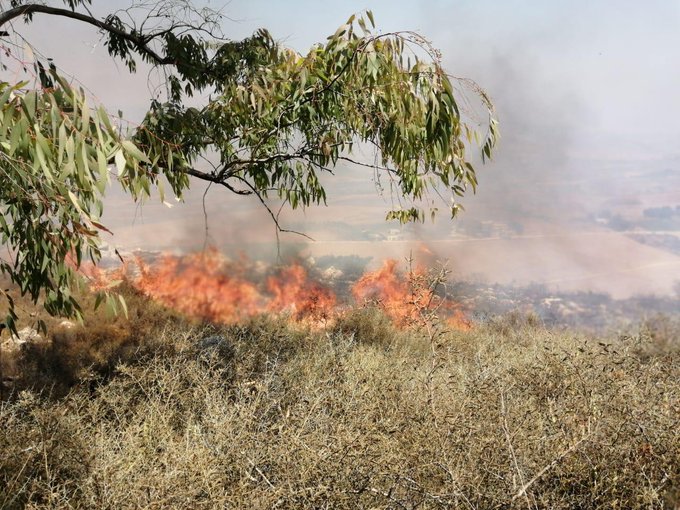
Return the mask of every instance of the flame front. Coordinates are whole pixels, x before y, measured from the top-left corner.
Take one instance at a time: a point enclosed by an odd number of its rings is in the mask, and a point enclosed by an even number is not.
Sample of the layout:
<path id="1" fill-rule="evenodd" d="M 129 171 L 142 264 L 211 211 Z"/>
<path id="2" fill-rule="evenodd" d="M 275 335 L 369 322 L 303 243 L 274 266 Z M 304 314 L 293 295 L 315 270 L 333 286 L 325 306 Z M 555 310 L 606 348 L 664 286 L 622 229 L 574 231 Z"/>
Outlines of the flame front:
<path id="1" fill-rule="evenodd" d="M 267 309 L 272 312 L 277 313 L 288 310 L 294 319 L 299 320 L 310 318 L 317 320 L 325 320 L 330 318 L 336 306 L 336 296 L 330 289 L 308 279 L 307 271 L 299 262 L 282 269 L 276 274 L 267 278 L 267 288 L 271 297 Z"/>
<path id="2" fill-rule="evenodd" d="M 180 257 L 167 255 L 151 267 L 138 258 L 139 274 L 133 281 L 134 285 L 145 294 L 164 305 L 177 310 L 189 316 L 226 324 L 238 322 L 256 314 L 264 309 L 266 300 L 255 283 L 246 279 L 244 268 L 220 255 L 216 250 L 210 250 L 204 253 L 196 253 Z"/>
<path id="3" fill-rule="evenodd" d="M 398 264 L 396 260 L 390 259 L 385 261 L 380 269 L 365 274 L 352 286 L 352 293 L 355 300 L 358 304 L 374 304 L 379 307 L 399 326 L 404 327 L 421 325 L 426 321 L 443 319 L 451 326 L 457 329 L 470 329 L 470 323 L 465 316 L 464 312 L 454 303 L 439 294 L 436 279 L 429 276 L 424 268 L 420 267 L 411 270 L 405 275 L 398 271 Z"/>
<path id="4" fill-rule="evenodd" d="M 259 314 L 267 313 L 288 316 L 292 321 L 316 324 L 326 323 L 342 312 L 337 297 L 329 286 L 310 278 L 307 270 L 299 261 L 273 270 L 259 267 L 245 258 L 235 261 L 228 259 L 214 248 L 203 252 L 181 256 L 165 255 L 152 264 L 137 257 L 134 263 L 128 262 L 121 268 L 108 272 L 88 265 L 80 268 L 94 290 L 104 290 L 111 287 L 113 277 L 119 280 L 126 274 L 133 286 L 151 298 L 190 317 L 223 324 L 234 324 Z M 416 326 L 427 313 L 440 314 L 451 326 L 461 329 L 469 329 L 465 314 L 452 303 L 438 295 L 435 288 L 429 284 L 426 272 L 420 269 L 405 274 L 399 273 L 397 260 L 387 260 L 379 270 L 365 273 L 350 289 L 355 302 L 359 305 L 371 304 L 380 307 L 400 327 Z"/>
<path id="5" fill-rule="evenodd" d="M 410 287 L 408 281 L 397 272 L 397 260 L 390 259 L 385 261 L 380 269 L 365 274 L 352 286 L 352 293 L 355 300 L 358 304 L 374 304 L 382 308 L 387 315 L 400 326 L 405 326 L 414 322 L 417 318 L 417 310 L 414 305 L 419 301 L 416 290 Z"/>

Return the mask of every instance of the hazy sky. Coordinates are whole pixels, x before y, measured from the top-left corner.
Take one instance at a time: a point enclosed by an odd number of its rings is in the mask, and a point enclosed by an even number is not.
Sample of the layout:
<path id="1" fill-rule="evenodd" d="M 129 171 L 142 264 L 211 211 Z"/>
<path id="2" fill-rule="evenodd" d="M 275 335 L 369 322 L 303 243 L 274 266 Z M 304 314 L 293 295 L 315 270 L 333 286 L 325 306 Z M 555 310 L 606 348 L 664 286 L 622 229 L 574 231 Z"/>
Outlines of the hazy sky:
<path id="1" fill-rule="evenodd" d="M 205 5 L 223 10 L 234 21 L 225 21 L 225 35 L 237 39 L 248 35 L 261 26 L 269 29 L 276 38 L 302 52 L 331 33 L 353 13 L 371 8 L 381 31 L 418 30 L 442 50 L 449 72 L 474 79 L 487 89 L 497 104 L 502 120 L 517 120 L 525 125 L 505 125 L 505 131 L 529 128 L 529 124 L 545 126 L 568 124 L 578 128 L 578 134 L 570 141 L 604 156 L 624 151 L 644 156 L 677 155 L 675 143 L 680 134 L 680 65 L 680 1 L 676 0 L 602 0 L 455 0 L 388 1 L 248 0 L 208 0 Z M 124 66 L 112 67 L 92 28 L 43 16 L 30 30 L 41 49 L 55 56 L 64 68 L 75 72 L 103 100 L 141 110 L 146 103 L 145 87 L 133 94 L 130 88 L 117 85 L 130 83 Z M 127 5 L 123 0 L 94 0 L 95 8 Z M 145 76 L 139 76 L 137 82 L 143 84 Z M 522 133 L 529 137 L 540 134 Z"/>
<path id="2" fill-rule="evenodd" d="M 472 78 L 487 90 L 497 106 L 502 138 L 493 164 L 480 169 L 480 192 L 466 200 L 466 218 L 485 217 L 500 221 L 544 211 L 556 218 L 584 217 L 612 197 L 649 193 L 639 207 L 654 205 L 659 196 L 653 182 L 639 185 L 628 180 L 631 172 L 678 171 L 680 154 L 680 0 L 569 0 L 439 0 L 405 1 L 233 0 L 229 2 L 211 0 L 203 3 L 214 8 L 225 7 L 224 33 L 235 40 L 244 37 L 261 27 L 268 28 L 276 39 L 301 52 L 326 38 L 353 13 L 372 9 L 379 31 L 416 30 L 442 51 L 446 69 L 455 76 Z M 93 29 L 71 21 L 37 16 L 34 24 L 23 31 L 40 51 L 54 58 L 63 69 L 74 74 L 112 111 L 122 108 L 127 118 L 139 120 L 149 100 L 146 72 L 130 78 L 124 65 L 111 61 Z M 315 220 L 341 218 L 349 222 L 382 221 L 386 207 L 380 200 L 365 200 L 365 214 L 338 193 L 372 193 L 372 187 L 360 173 L 344 180 L 335 177 L 328 196 L 341 208 L 316 211 L 307 217 Z M 93 0 L 98 13 L 130 2 Z M 218 207 L 225 202 L 223 193 L 214 197 L 215 217 L 221 218 Z M 177 217 L 190 217 L 185 208 Z M 680 278 L 676 269 L 670 280 Z M 678 193 L 667 200 L 680 200 Z"/>
<path id="3" fill-rule="evenodd" d="M 567 122 L 580 126 L 578 141 L 601 150 L 600 143 L 613 143 L 612 150 L 634 150 L 646 155 L 661 151 L 668 154 L 678 154 L 674 143 L 680 134 L 680 93 L 680 2 L 667 0 L 637 1 L 620 0 L 600 1 L 515 0 L 423 1 L 291 1 L 235 0 L 228 5 L 227 13 L 242 21 L 227 25 L 227 33 L 239 38 L 259 26 L 268 27 L 276 36 L 300 51 L 329 34 L 353 12 L 368 8 L 374 12 L 379 26 L 384 31 L 414 29 L 431 39 L 443 52 L 447 67 L 452 74 L 474 78 L 496 99 L 500 111 L 515 114 L 517 109 L 534 110 L 520 113 L 538 123 L 549 124 Z"/>

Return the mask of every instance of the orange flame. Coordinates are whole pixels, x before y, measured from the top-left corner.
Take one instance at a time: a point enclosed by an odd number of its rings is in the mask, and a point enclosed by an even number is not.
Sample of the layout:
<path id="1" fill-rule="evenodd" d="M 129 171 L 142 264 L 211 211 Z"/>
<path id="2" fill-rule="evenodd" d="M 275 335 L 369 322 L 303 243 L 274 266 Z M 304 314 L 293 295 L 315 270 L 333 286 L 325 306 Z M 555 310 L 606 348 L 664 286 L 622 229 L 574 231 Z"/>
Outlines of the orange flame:
<path id="1" fill-rule="evenodd" d="M 309 317 L 319 320 L 326 320 L 330 317 L 336 305 L 336 297 L 332 291 L 316 282 L 309 282 L 305 268 L 297 263 L 282 269 L 279 273 L 267 279 L 267 288 L 272 297 L 267 309 L 276 313 L 288 310 L 297 321 Z"/>
<path id="2" fill-rule="evenodd" d="M 175 256 L 166 256 L 151 268 L 139 259 L 140 273 L 133 283 L 142 292 L 165 305 L 192 316 L 218 323 L 231 324 L 264 312 L 280 314 L 290 314 L 293 319 L 299 321 L 307 319 L 320 320 L 328 318 L 335 307 L 335 297 L 331 290 L 308 279 L 306 270 L 299 264 L 292 264 L 267 277 L 264 285 L 247 278 L 253 272 L 245 260 L 238 262 L 231 262 L 212 248 L 206 252 L 179 257 Z"/>
<path id="3" fill-rule="evenodd" d="M 400 274 L 397 269 L 398 264 L 396 260 L 390 259 L 385 261 L 380 269 L 365 274 L 352 286 L 352 293 L 356 302 L 361 304 L 369 302 L 378 305 L 398 325 L 403 327 L 418 325 L 428 320 L 432 320 L 441 316 L 445 318 L 446 322 L 457 329 L 470 329 L 470 324 L 463 312 L 452 302 L 445 299 L 437 293 L 437 288 L 428 277 L 426 270 L 422 268 L 418 268 L 411 270 L 405 275 Z"/>
<path id="4" fill-rule="evenodd" d="M 352 286 L 352 293 L 355 300 L 358 304 L 373 303 L 382 308 L 389 317 L 402 326 L 412 323 L 415 319 L 416 310 L 414 306 L 418 296 L 412 294 L 407 280 L 397 273 L 397 260 L 390 259 L 385 261 L 380 269 L 365 274 Z"/>
<path id="5" fill-rule="evenodd" d="M 215 250 L 210 250 L 205 253 L 196 253 L 180 257 L 169 255 L 164 256 L 158 263 L 151 267 L 138 258 L 139 274 L 133 281 L 134 285 L 145 294 L 166 306 L 177 310 L 190 316 L 227 324 L 238 322 L 256 314 L 262 309 L 265 298 L 260 292 L 256 284 L 244 278 L 245 271 L 239 265 L 229 261 Z"/>
<path id="6" fill-rule="evenodd" d="M 108 270 L 103 270 L 90 262 L 86 262 L 79 265 L 75 262 L 75 257 L 68 256 L 66 260 L 67 264 L 86 279 L 90 290 L 94 292 L 100 292 L 109 290 L 121 283 L 125 278 L 128 271 L 128 264 L 125 260 L 120 267 Z"/>
<path id="7" fill-rule="evenodd" d="M 92 266 L 84 266 L 79 269 L 89 280 L 93 290 L 104 290 L 111 287 L 111 279 L 123 279 L 126 274 L 134 287 L 158 302 L 192 317 L 223 324 L 233 324 L 262 313 L 284 314 L 294 321 L 314 324 L 325 323 L 338 315 L 341 311 L 335 293 L 327 286 L 310 278 L 304 266 L 296 262 L 270 272 L 266 275 L 258 276 L 253 264 L 244 258 L 234 262 L 212 248 L 204 252 L 181 256 L 165 255 L 151 265 L 137 256 L 133 269 L 128 262 L 121 268 L 107 272 Z M 407 327 L 419 324 L 424 312 L 435 309 L 446 317 L 448 324 L 459 329 L 470 329 L 465 314 L 452 303 L 444 300 L 428 286 L 424 270 L 411 271 L 406 275 L 399 273 L 396 260 L 387 260 L 379 270 L 366 273 L 353 286 L 351 291 L 356 304 L 375 303 L 399 326 Z"/>

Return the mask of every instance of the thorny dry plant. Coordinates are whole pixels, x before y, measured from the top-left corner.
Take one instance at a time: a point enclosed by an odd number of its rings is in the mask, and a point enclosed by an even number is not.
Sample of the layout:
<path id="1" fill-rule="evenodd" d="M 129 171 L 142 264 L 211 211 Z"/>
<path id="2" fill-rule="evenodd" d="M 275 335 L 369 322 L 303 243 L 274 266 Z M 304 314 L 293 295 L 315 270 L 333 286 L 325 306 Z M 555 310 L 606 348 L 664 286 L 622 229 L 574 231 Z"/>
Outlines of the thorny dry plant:
<path id="1" fill-rule="evenodd" d="M 425 328 L 395 329 L 377 309 L 358 309 L 334 329 L 306 331 L 267 317 L 229 328 L 197 327 L 165 315 L 140 298 L 130 301 L 130 323 L 98 317 L 97 327 L 56 339 L 51 350 L 33 353 L 36 367 L 25 366 L 26 387 L 34 386 L 0 405 L 0 508 L 347 508 L 466 509 L 677 508 L 680 501 L 680 356 L 680 324 L 646 324 L 637 335 L 592 338 L 573 331 L 548 330 L 531 319 L 501 318 L 465 331 L 449 330 L 436 337 L 435 350 Z M 50 398 L 48 374 L 75 378 L 69 392 Z M 83 370 L 65 369 L 80 359 L 99 360 L 90 374 Z M 217 334 L 221 347 L 205 353 L 200 346 Z"/>

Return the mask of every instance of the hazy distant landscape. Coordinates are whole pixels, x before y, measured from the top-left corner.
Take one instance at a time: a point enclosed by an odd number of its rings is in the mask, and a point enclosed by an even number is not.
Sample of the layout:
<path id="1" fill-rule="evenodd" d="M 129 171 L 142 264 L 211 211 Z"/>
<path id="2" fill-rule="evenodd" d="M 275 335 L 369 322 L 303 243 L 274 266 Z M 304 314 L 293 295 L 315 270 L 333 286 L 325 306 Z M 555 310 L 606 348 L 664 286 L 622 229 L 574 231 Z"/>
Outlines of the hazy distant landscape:
<path id="1" fill-rule="evenodd" d="M 468 288 L 466 299 L 474 316 L 490 312 L 503 313 L 513 309 L 532 310 L 553 324 L 611 327 L 634 322 L 653 313 L 675 313 L 680 285 L 680 212 L 680 173 L 669 169 L 672 162 L 647 162 L 648 170 L 622 161 L 619 168 L 611 164 L 599 169 L 592 177 L 571 185 L 560 181 L 549 188 L 556 198 L 550 209 L 544 204 L 546 188 L 525 189 L 520 211 L 502 197 L 502 189 L 494 184 L 494 164 L 484 171 L 480 193 L 466 200 L 467 210 L 452 222 L 443 217 L 431 224 L 401 226 L 380 221 L 384 204 L 370 183 L 363 185 L 363 192 L 338 196 L 328 207 L 283 216 L 286 227 L 308 234 L 314 241 L 292 234 L 282 235 L 280 249 L 284 261 L 293 258 L 311 259 L 358 257 L 362 262 L 362 270 L 379 267 L 389 257 L 404 263 L 410 255 L 419 263 L 431 266 L 446 263 L 453 287 Z M 244 254 L 274 264 L 279 252 L 273 239 L 273 225 L 257 202 L 237 199 L 226 200 L 209 192 L 206 202 L 208 233 L 199 192 L 172 208 L 153 202 L 125 214 L 124 197 L 113 203 L 112 228 L 116 234 L 113 241 L 122 251 L 134 249 L 190 253 L 211 244 L 235 259 Z M 244 223 L 255 227 L 243 232 Z M 597 312 L 590 304 L 599 303 Z"/>
<path id="2" fill-rule="evenodd" d="M 677 2 L 496 0 L 349 1 L 185 0 L 16 0 L 0 3 L 0 268 L 0 509 L 321 509 L 680 509 L 680 65 L 680 6 Z M 413 205 L 422 207 L 425 222 L 386 221 L 387 213 Z M 468 186 L 462 196 L 449 195 L 460 182 Z M 465 209 L 451 219 L 452 198 Z M 174 198 L 170 181 L 185 194 Z"/>

